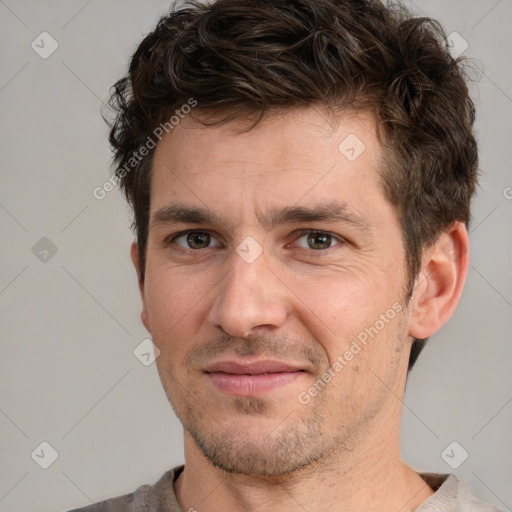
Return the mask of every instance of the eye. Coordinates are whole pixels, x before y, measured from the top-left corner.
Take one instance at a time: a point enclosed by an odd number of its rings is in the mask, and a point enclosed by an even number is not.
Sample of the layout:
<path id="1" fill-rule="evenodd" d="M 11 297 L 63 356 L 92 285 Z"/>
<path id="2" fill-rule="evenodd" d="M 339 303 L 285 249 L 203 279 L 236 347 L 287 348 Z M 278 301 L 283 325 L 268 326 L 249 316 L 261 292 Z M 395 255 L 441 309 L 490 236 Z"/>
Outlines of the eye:
<path id="1" fill-rule="evenodd" d="M 202 231 L 189 231 L 184 233 L 177 235 L 171 239 L 171 242 L 176 243 L 177 245 L 186 249 L 191 249 L 196 250 L 203 249 L 211 247 L 220 247 L 220 244 L 210 233 Z"/>
<path id="2" fill-rule="evenodd" d="M 296 242 L 298 246 L 307 249 L 320 250 L 324 250 L 340 244 L 342 240 L 332 234 L 328 232 L 320 231 L 310 231 L 297 238 Z"/>

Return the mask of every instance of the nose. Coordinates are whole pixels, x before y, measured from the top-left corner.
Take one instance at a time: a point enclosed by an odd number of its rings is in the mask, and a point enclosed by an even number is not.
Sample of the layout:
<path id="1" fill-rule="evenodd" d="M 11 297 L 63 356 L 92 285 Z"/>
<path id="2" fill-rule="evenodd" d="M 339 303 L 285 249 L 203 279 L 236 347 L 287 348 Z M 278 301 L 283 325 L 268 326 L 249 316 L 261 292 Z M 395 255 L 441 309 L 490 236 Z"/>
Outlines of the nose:
<path id="1" fill-rule="evenodd" d="M 264 328 L 274 330 L 282 326 L 286 321 L 289 311 L 289 291 L 283 282 L 277 277 L 276 272 L 270 268 L 268 260 L 264 252 L 252 262 L 245 261 L 238 253 L 234 252 L 228 262 L 228 272 L 222 280 L 208 317 L 212 325 L 235 337 L 247 337 Z"/>

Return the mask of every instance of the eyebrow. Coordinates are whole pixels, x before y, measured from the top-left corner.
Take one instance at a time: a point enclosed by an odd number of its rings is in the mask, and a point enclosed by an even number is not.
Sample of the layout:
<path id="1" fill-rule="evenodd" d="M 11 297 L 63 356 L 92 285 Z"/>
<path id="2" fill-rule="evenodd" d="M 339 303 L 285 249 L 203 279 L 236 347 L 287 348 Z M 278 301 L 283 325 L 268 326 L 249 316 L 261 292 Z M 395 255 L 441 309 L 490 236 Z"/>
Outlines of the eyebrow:
<path id="1" fill-rule="evenodd" d="M 273 207 L 264 213 L 257 213 L 256 216 L 261 226 L 268 230 L 275 228 L 276 226 L 297 223 L 323 222 L 327 221 L 349 225 L 367 232 L 371 227 L 369 222 L 362 216 L 352 211 L 346 203 L 331 202 L 325 205 L 310 207 L 301 206 Z M 183 224 L 228 225 L 218 214 L 206 208 L 189 206 L 182 204 L 173 204 L 159 209 L 152 215 L 151 226 L 156 227 L 160 225 L 183 223 Z"/>
<path id="2" fill-rule="evenodd" d="M 370 225 L 368 221 L 360 215 L 352 211 L 346 203 L 331 202 L 327 204 L 313 207 L 295 206 L 280 208 L 271 208 L 267 213 L 258 216 L 260 224 L 267 229 L 271 229 L 278 225 L 295 223 L 324 222 L 326 221 L 351 225 L 359 229 L 366 230 L 370 229 Z"/>
<path id="3" fill-rule="evenodd" d="M 151 222 L 151 226 L 155 227 L 159 225 L 182 223 L 187 224 L 223 224 L 222 219 L 217 214 L 206 208 L 192 207 L 180 204 L 176 204 L 162 207 L 154 213 Z"/>

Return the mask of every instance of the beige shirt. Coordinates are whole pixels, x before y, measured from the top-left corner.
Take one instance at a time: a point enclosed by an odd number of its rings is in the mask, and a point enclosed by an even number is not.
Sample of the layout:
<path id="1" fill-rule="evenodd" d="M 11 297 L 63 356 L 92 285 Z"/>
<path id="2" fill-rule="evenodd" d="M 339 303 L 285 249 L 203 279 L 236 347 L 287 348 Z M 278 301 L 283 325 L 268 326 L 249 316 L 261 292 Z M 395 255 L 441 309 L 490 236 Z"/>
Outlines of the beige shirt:
<path id="1" fill-rule="evenodd" d="M 133 493 L 103 501 L 99 503 L 70 511 L 68 512 L 184 512 L 177 500 L 174 490 L 174 483 L 183 469 L 183 465 L 168 471 L 153 485 L 144 485 L 140 487 Z M 435 492 L 432 496 L 419 507 L 414 512 L 504 512 L 500 509 L 484 503 L 472 497 L 467 485 L 458 481 L 455 475 L 419 474 Z M 196 505 L 198 512 L 200 511 L 200 506 Z M 195 512 L 193 508 L 186 512 Z"/>

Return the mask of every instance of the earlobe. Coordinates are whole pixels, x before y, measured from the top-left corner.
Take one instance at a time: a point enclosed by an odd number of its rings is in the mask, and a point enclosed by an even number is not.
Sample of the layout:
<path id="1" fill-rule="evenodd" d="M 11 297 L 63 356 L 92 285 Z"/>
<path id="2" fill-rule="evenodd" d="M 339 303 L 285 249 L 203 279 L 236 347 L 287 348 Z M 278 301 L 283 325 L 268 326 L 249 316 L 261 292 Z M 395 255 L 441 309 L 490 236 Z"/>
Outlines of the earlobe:
<path id="1" fill-rule="evenodd" d="M 425 339 L 432 335 L 446 323 L 453 313 L 460 299 L 465 282 L 469 263 L 469 243 L 467 230 L 464 224 L 456 222 L 442 233 L 434 245 L 425 251 L 423 260 L 422 269 L 416 281 L 410 309 L 409 330 L 410 336 L 419 339 Z"/>
<path id="2" fill-rule="evenodd" d="M 149 317 L 147 313 L 146 303 L 145 296 L 145 283 L 144 279 L 141 274 L 140 267 L 140 257 L 138 245 L 135 240 L 131 245 L 131 258 L 137 274 L 137 278 L 138 282 L 142 305 L 141 320 L 147 330 L 151 333 Z"/>

